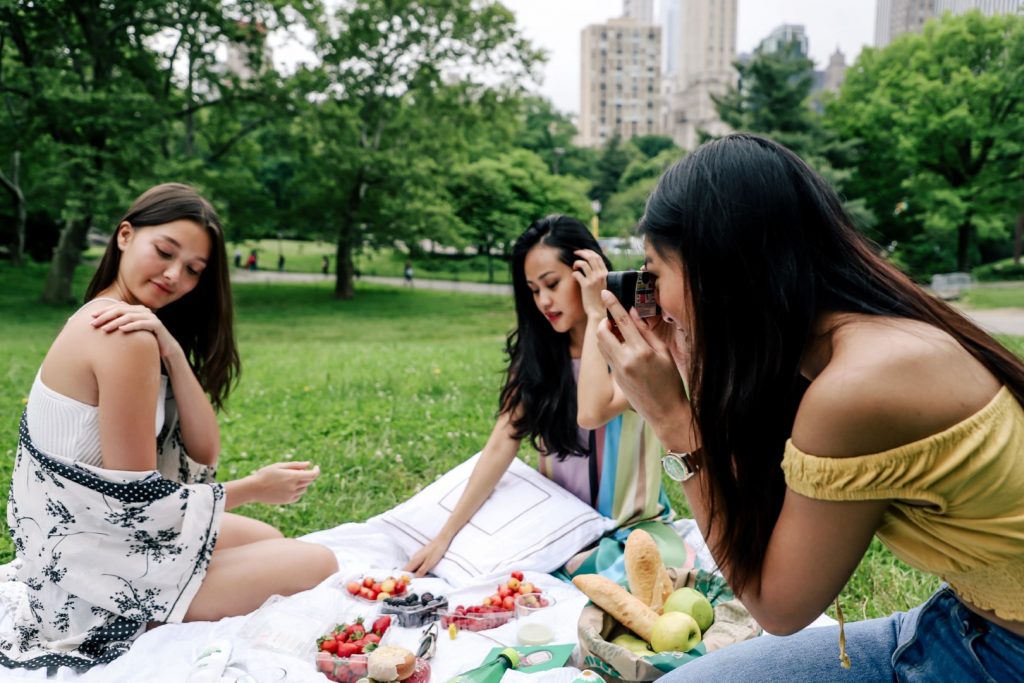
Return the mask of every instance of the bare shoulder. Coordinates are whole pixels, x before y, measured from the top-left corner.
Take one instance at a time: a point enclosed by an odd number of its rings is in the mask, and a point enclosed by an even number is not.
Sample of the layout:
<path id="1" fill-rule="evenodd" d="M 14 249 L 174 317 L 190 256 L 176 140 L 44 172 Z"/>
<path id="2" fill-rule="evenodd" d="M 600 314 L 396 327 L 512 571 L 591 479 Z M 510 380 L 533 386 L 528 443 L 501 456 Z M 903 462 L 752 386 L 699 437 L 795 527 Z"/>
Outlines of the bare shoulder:
<path id="1" fill-rule="evenodd" d="M 125 333 L 119 332 L 107 333 L 92 326 L 92 312 L 103 310 L 110 302 L 95 301 L 88 304 L 69 319 L 52 344 L 42 364 L 41 373 L 43 382 L 54 391 L 87 404 L 96 405 L 98 398 L 98 383 L 101 375 L 121 368 L 132 372 L 143 371 L 159 371 L 159 348 L 155 337 L 147 332 Z"/>
<path id="2" fill-rule="evenodd" d="M 794 445 L 805 452 L 821 456 L 843 457 L 876 453 L 908 444 L 940 432 L 970 417 L 991 401 L 1000 388 L 1000 382 L 948 334 L 924 323 L 890 318 L 862 318 L 842 326 L 833 336 L 832 353 L 829 362 L 808 388 L 798 410 L 792 434 Z"/>

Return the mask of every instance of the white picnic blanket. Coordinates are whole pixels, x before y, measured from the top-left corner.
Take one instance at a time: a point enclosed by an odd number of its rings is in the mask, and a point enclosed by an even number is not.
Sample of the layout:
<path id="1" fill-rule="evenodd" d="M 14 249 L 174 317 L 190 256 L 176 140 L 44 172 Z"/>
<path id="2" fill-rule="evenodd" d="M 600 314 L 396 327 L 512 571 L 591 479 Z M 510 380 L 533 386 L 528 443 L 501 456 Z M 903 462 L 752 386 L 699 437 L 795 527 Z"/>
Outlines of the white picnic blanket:
<path id="1" fill-rule="evenodd" d="M 242 673 L 272 667 L 286 669 L 288 683 L 323 683 L 327 680 L 313 667 L 312 639 L 335 624 L 359 615 L 372 615 L 375 607 L 348 596 L 344 586 L 350 578 L 367 574 L 377 576 L 393 575 L 408 560 L 404 552 L 385 534 L 368 523 L 348 523 L 303 537 L 331 548 L 338 557 L 340 571 L 314 589 L 286 598 L 275 597 L 253 614 L 219 621 L 163 625 L 142 635 L 126 654 L 109 664 L 97 666 L 82 675 L 63 667 L 48 679 L 45 671 L 0 670 L 0 681 L 17 680 L 79 681 L 83 683 L 110 683 L 147 681 L 185 683 L 197 655 L 213 641 L 230 641 L 232 654 L 225 680 L 232 681 Z M 461 631 L 453 641 L 446 632 L 440 632 L 435 655 L 431 661 L 431 682 L 443 683 L 459 673 L 479 665 L 490 650 L 499 645 L 516 645 L 516 634 L 521 623 L 514 622 L 480 633 Z M 578 643 L 576 628 L 579 614 L 588 599 L 573 586 L 546 574 L 528 571 L 525 577 L 556 599 L 554 605 L 535 616 L 553 629 L 556 643 Z M 456 589 L 438 578 L 414 579 L 410 588 L 419 594 L 426 591 L 449 597 L 450 604 L 473 604 L 493 593 L 496 585 L 507 576 L 496 576 Z M 697 553 L 697 566 L 713 567 L 713 561 L 693 520 L 679 520 L 673 525 Z M 0 584 L 0 626 L 9 625 L 11 610 L 25 608 L 18 596 L 5 588 L 17 584 Z M 415 650 L 422 630 L 393 627 L 389 642 Z M 573 671 L 555 670 L 544 676 L 546 683 L 571 680 Z M 523 675 L 508 671 L 509 682 Z M 292 655 L 270 648 L 292 649 Z M 309 643 L 307 652 L 302 652 L 301 642 Z"/>

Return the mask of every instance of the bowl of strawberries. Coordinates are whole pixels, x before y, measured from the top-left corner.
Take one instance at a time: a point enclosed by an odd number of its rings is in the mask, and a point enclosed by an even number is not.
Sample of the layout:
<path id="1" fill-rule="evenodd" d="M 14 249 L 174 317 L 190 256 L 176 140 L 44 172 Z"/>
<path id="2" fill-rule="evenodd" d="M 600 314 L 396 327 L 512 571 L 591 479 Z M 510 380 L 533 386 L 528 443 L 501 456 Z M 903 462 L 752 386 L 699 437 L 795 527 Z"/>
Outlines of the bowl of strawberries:
<path id="1" fill-rule="evenodd" d="M 349 658 L 355 656 L 367 654 L 374 649 L 382 642 L 391 626 L 392 618 L 386 614 L 376 619 L 369 625 L 361 616 L 351 622 L 342 623 L 337 625 L 327 633 L 316 640 L 318 653 L 325 653 L 340 658 Z"/>

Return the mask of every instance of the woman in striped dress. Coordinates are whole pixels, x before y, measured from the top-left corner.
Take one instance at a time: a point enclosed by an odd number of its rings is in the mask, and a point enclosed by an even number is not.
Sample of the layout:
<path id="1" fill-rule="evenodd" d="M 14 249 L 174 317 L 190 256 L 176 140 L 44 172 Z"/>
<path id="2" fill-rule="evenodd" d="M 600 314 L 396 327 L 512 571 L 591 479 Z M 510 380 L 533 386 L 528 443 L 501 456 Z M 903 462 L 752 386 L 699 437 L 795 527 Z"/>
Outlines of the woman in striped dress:
<path id="1" fill-rule="evenodd" d="M 610 264 L 592 235 L 580 221 L 557 214 L 535 221 L 515 242 L 511 266 L 518 327 L 508 336 L 506 351 L 509 357 L 505 386 L 501 392 L 497 422 L 464 492 L 441 532 L 414 555 L 404 569 L 424 575 L 442 559 L 450 544 L 492 492 L 526 439 L 539 453 L 539 471 L 609 518 L 613 518 L 619 530 L 642 523 L 664 541 L 670 558 L 682 558 L 682 542 L 663 522 L 671 520 L 670 505 L 661 484 L 660 449 L 651 432 L 633 411 L 614 381 L 596 346 L 595 331 L 606 313 L 600 298 Z M 615 560 L 597 560 L 614 555 L 625 535 L 617 532 L 602 542 L 599 553 L 587 548 L 565 566 L 568 572 L 596 571 Z"/>

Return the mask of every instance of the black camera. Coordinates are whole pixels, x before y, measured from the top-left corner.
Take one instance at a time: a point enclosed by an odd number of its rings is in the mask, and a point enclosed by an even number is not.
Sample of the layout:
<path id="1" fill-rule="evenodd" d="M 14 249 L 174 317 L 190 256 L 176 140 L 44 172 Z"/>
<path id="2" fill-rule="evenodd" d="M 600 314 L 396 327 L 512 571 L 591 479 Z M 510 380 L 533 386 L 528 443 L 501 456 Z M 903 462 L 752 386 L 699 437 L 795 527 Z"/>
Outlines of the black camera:
<path id="1" fill-rule="evenodd" d="M 635 308 L 641 318 L 653 317 L 661 313 L 655 301 L 654 283 L 656 279 L 654 275 L 645 271 L 631 270 L 609 272 L 606 281 L 608 290 L 613 293 L 627 311 L 631 308 Z"/>

